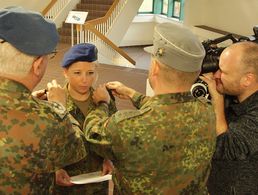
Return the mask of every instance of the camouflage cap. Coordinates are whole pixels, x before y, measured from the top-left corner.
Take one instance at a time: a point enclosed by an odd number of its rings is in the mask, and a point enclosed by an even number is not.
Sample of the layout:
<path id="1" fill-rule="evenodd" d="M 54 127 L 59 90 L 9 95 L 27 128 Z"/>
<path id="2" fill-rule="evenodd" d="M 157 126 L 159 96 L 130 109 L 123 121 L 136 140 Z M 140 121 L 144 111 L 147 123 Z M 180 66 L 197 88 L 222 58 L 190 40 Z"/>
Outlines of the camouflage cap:
<path id="1" fill-rule="evenodd" d="M 205 55 L 205 51 L 200 41 L 189 29 L 184 26 L 179 24 L 169 23 L 161 23 L 156 26 L 154 31 L 154 35 L 153 46 L 145 49 L 147 52 L 152 53 L 157 60 L 166 65 L 178 70 L 186 72 L 194 72 L 202 69 L 201 68 L 202 62 Z"/>
<path id="2" fill-rule="evenodd" d="M 14 47 L 24 53 L 30 55 L 36 56 L 40 56 L 48 54 L 52 52 L 55 48 L 58 42 L 58 34 L 54 23 L 46 20 L 40 13 L 35 12 L 26 10 L 21 7 L 14 6 L 12 7 L 8 7 L 0 10 L 0 39 L 10 43 Z"/>

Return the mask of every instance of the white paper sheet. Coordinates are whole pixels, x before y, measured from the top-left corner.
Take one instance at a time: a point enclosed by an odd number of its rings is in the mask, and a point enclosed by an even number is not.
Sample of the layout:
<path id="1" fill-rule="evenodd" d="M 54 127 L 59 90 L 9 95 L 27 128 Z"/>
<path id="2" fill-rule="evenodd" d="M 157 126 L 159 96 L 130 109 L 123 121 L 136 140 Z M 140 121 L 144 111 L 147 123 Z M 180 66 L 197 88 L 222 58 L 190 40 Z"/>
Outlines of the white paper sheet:
<path id="1" fill-rule="evenodd" d="M 78 184 L 80 184 L 95 183 L 102 182 L 107 180 L 111 180 L 112 179 L 112 175 L 111 174 L 103 175 L 102 174 L 99 170 L 98 172 L 90 172 L 92 173 L 83 174 L 71 177 L 71 183 Z"/>

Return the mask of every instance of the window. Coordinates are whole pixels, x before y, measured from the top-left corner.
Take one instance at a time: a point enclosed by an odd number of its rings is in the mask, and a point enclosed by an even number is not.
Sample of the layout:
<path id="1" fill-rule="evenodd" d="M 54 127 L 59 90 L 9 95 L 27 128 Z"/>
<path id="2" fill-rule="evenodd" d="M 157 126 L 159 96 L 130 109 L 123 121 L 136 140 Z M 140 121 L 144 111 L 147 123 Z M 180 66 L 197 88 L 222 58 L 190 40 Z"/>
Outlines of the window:
<path id="1" fill-rule="evenodd" d="M 184 0 L 144 0 L 139 10 L 139 13 L 145 13 L 160 14 L 164 15 L 168 17 L 176 18 L 180 20 L 183 20 L 183 14 Z"/>
<path id="2" fill-rule="evenodd" d="M 162 5 L 162 12 L 161 13 L 165 15 L 169 14 L 168 13 L 168 0 L 163 0 Z"/>
<path id="3" fill-rule="evenodd" d="M 181 1 L 180 0 L 176 0 L 174 1 L 173 10 L 173 15 L 172 16 L 176 18 L 179 18 L 180 17 Z"/>
<path id="4" fill-rule="evenodd" d="M 144 0 L 138 12 L 143 13 L 153 13 L 153 0 Z"/>

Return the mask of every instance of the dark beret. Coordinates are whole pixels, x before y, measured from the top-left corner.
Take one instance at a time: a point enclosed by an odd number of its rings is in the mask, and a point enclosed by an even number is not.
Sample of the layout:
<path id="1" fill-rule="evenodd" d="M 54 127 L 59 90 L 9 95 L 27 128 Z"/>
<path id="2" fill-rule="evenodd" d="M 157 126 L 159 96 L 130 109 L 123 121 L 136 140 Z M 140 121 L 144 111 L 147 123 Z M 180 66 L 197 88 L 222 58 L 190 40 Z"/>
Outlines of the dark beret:
<path id="1" fill-rule="evenodd" d="M 0 10 L 0 38 L 9 43 L 14 47 L 24 53 L 30 55 L 36 56 L 40 56 L 48 54 L 52 52 L 55 48 L 58 42 L 58 34 L 54 23 L 43 18 L 43 16 L 39 13 L 27 10 L 21 7 L 15 7 L 8 7 Z"/>
<path id="2" fill-rule="evenodd" d="M 98 51 L 95 45 L 88 43 L 83 43 L 75 45 L 72 47 L 65 53 L 61 66 L 65 68 L 69 67 L 72 64 L 76 62 L 81 61 L 92 62 L 97 60 Z"/>

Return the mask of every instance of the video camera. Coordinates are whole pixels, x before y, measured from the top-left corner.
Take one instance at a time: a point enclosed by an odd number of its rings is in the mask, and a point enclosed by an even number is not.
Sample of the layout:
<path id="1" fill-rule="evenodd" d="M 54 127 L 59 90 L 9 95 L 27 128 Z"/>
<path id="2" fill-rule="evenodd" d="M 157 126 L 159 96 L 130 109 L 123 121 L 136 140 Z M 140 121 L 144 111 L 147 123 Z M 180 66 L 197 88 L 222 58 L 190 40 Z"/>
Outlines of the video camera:
<path id="1" fill-rule="evenodd" d="M 215 39 L 213 40 L 207 40 L 202 42 L 202 44 L 205 50 L 206 54 L 203 61 L 202 67 L 201 74 L 212 72 L 216 72 L 219 68 L 219 58 L 221 54 L 226 47 L 218 47 L 218 44 L 228 40 L 232 40 L 232 44 L 235 43 L 245 41 L 250 41 L 254 42 L 258 44 L 258 25 L 257 25 L 253 27 L 254 36 L 246 37 L 243 36 L 237 39 L 231 34 L 226 35 Z M 196 79 L 198 80 L 192 85 L 191 90 L 191 94 L 195 97 L 201 100 L 206 102 L 210 102 L 211 99 L 209 94 L 208 89 L 207 83 L 206 83 L 200 79 Z"/>

